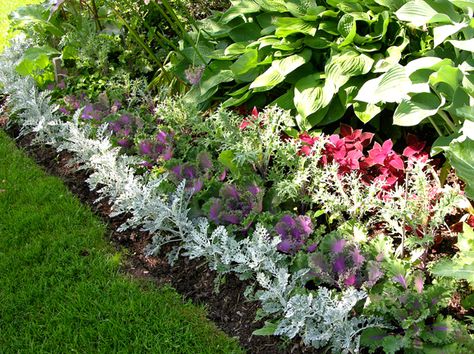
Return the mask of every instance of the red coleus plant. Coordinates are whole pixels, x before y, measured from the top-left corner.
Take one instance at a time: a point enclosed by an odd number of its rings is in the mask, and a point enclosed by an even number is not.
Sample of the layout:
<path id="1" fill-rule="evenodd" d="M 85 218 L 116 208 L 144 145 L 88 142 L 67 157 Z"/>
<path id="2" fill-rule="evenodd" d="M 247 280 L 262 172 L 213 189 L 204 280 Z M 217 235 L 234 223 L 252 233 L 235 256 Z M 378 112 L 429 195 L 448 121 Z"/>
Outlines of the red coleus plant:
<path id="1" fill-rule="evenodd" d="M 405 164 L 403 158 L 393 150 L 393 143 L 390 139 L 380 144 L 375 142 L 371 149 L 367 150 L 372 141 L 374 133 L 364 132 L 360 129 L 354 129 L 348 125 L 341 124 L 340 130 L 340 134 L 334 134 L 329 137 L 329 142 L 325 144 L 320 162 L 323 166 L 329 163 L 336 162 L 339 166 L 339 172 L 341 175 L 355 171 L 361 172 L 363 183 L 370 183 L 376 181 L 380 181 L 385 184 L 384 188 L 389 189 L 404 178 Z M 410 160 L 413 159 L 421 159 L 425 161 L 429 158 L 425 148 L 426 144 L 413 135 L 409 134 L 407 138 L 408 145 L 403 152 L 403 156 Z M 310 156 L 313 147 L 319 138 L 310 136 L 306 131 L 298 136 L 301 143 L 301 148 L 298 154 Z"/>

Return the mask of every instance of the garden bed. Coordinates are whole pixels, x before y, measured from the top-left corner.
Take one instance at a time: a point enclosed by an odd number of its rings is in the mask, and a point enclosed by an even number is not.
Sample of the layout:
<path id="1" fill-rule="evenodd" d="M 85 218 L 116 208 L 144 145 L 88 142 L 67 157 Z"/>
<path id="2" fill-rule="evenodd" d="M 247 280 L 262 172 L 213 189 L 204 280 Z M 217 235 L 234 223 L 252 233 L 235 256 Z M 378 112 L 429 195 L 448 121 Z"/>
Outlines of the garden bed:
<path id="1" fill-rule="evenodd" d="M 88 172 L 79 175 L 96 194 L 87 194 L 120 231 L 135 230 L 125 234 L 113 233 L 122 243 L 130 246 L 147 272 L 162 276 L 198 302 L 217 288 L 222 291 L 211 298 L 211 316 L 249 340 L 251 350 L 265 352 L 267 339 L 254 339 L 262 335 L 275 335 L 336 352 L 376 351 L 423 350 L 471 351 L 474 346 L 472 276 L 474 239 L 472 207 L 474 166 L 473 104 L 472 9 L 468 3 L 444 1 L 441 18 L 430 0 L 414 0 L 396 4 L 355 2 L 282 2 L 278 0 L 235 1 L 227 11 L 216 12 L 200 21 L 183 21 L 180 4 L 174 9 L 169 1 L 127 4 L 120 9 L 106 1 L 86 8 L 72 0 L 18 12 L 16 26 L 28 33 L 31 39 L 13 43 L 13 49 L 6 53 L 0 73 L 21 136 L 35 132 L 34 140 L 62 151 L 61 159 Z M 69 21 L 76 31 L 63 35 L 63 20 Z M 30 31 L 44 25 L 39 41 Z M 163 33 L 183 39 L 174 43 L 164 38 Z M 117 17 L 116 22 L 102 15 L 103 10 Z M 243 325 L 257 316 L 256 326 Z"/>

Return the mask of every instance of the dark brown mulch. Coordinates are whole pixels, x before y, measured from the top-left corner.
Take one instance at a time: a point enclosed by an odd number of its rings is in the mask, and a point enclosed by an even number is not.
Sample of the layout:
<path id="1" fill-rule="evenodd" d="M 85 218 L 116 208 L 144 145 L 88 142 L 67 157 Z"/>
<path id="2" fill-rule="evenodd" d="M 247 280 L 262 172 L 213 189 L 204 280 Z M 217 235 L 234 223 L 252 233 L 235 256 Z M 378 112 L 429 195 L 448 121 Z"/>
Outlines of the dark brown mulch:
<path id="1" fill-rule="evenodd" d="M 109 218 L 110 207 L 105 201 L 94 205 L 98 194 L 89 190 L 85 181 L 88 176 L 87 171 L 79 171 L 67 165 L 72 155 L 66 152 L 58 153 L 52 148 L 43 146 L 31 146 L 32 135 L 16 139 L 17 146 L 23 149 L 49 174 L 60 177 L 71 191 L 84 203 L 89 205 L 96 214 L 101 217 L 108 226 L 111 243 L 118 248 L 126 247 L 129 255 L 123 266 L 123 270 L 135 277 L 140 277 L 150 279 L 159 285 L 169 284 L 187 299 L 191 300 L 196 304 L 204 304 L 208 311 L 208 318 L 230 336 L 238 338 L 242 346 L 249 353 L 255 354 L 266 353 L 316 353 L 321 352 L 311 348 L 304 347 L 298 339 L 286 343 L 278 337 L 258 336 L 252 336 L 253 331 L 263 326 L 264 320 L 255 321 L 258 303 L 246 300 L 243 294 L 246 288 L 250 283 L 241 281 L 233 275 L 228 275 L 219 287 L 219 291 L 215 293 L 215 285 L 216 273 L 208 268 L 204 259 L 191 260 L 186 257 L 181 257 L 171 268 L 168 264 L 165 251 L 155 257 L 144 257 L 143 248 L 152 241 L 150 234 L 136 230 L 118 233 L 117 229 L 125 220 L 125 216 Z M 18 130 L 13 127 L 6 131 L 13 137 L 18 137 Z"/>

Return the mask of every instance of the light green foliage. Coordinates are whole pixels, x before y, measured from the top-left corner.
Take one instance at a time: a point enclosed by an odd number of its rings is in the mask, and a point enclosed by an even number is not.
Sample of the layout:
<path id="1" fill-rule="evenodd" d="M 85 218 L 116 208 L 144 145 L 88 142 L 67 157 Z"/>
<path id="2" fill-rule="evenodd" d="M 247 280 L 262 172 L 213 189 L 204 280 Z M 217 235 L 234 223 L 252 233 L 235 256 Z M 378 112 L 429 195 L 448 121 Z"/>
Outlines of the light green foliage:
<path id="1" fill-rule="evenodd" d="M 148 281 L 133 281 L 118 272 L 124 256 L 111 248 L 105 240 L 106 228 L 95 216 L 67 191 L 58 179 L 47 176 L 17 149 L 12 141 L 0 131 L 0 284 L 0 313 L 0 351 L 4 353 L 23 352 L 135 352 L 152 351 L 158 353 L 182 352 L 195 353 L 241 353 L 235 341 L 227 338 L 206 320 L 204 311 L 186 303 L 170 288 L 158 289 Z"/>

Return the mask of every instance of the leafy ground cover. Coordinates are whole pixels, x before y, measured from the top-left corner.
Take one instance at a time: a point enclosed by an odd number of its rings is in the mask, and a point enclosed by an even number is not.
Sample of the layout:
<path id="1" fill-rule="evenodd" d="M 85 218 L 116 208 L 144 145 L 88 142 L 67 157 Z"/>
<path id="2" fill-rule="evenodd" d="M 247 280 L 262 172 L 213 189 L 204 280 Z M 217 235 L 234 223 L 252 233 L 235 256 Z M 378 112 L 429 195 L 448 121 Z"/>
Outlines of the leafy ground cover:
<path id="1" fill-rule="evenodd" d="M 258 317 L 267 321 L 255 334 L 300 338 L 307 345 L 339 352 L 358 352 L 360 345 L 368 351 L 438 351 L 471 352 L 473 347 L 473 237 L 472 178 L 474 171 L 472 121 L 474 57 L 472 49 L 474 4 L 470 1 L 430 0 L 388 1 L 284 1 L 276 0 L 234 1 L 228 10 L 218 11 L 200 21 L 186 15 L 189 10 L 181 1 L 108 2 L 92 0 L 87 8 L 72 0 L 23 9 L 14 14 L 16 28 L 24 31 L 30 39 L 18 43 L 4 56 L 0 79 L 11 99 L 12 114 L 24 133 L 35 132 L 37 140 L 74 153 L 79 165 L 94 172 L 88 178 L 89 186 L 111 202 L 111 215 L 130 215 L 121 228 L 140 227 L 154 236 L 144 253 L 151 258 L 165 248 L 172 264 L 181 254 L 192 259 L 205 257 L 210 267 L 224 277 L 231 272 L 250 283 L 244 297 L 260 302 Z"/>
<path id="2" fill-rule="evenodd" d="M 242 352 L 234 341 L 227 338 L 205 319 L 205 311 L 185 302 L 170 288 L 156 288 L 151 282 L 132 280 L 119 272 L 123 255 L 112 248 L 105 239 L 106 227 L 90 210 L 79 203 L 57 178 L 49 177 L 18 149 L 2 130 L 0 136 L 0 285 L 0 349 L 2 353 L 75 351 L 84 352 L 135 352 L 152 351 L 158 353 L 182 352 L 187 353 L 237 353 Z"/>

